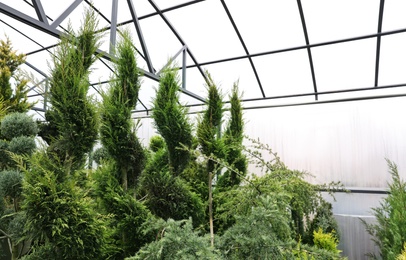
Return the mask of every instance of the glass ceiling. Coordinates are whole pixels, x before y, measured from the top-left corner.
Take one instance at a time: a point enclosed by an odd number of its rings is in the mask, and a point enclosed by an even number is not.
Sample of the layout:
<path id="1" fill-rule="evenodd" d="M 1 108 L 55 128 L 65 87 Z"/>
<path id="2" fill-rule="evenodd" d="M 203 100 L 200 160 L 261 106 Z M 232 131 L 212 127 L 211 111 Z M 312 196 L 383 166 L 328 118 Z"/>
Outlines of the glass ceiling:
<path id="1" fill-rule="evenodd" d="M 111 75 L 110 62 L 110 43 L 114 44 L 117 31 L 125 27 L 132 31 L 134 44 L 139 53 L 138 62 L 145 75 L 139 97 L 140 101 L 134 111 L 134 117 L 147 115 L 151 108 L 151 101 L 159 78 L 158 71 L 173 57 L 180 69 L 180 77 L 183 84 L 181 99 L 187 105 L 197 109 L 203 104 L 206 97 L 204 71 L 208 70 L 226 95 L 238 80 L 239 86 L 243 92 L 244 108 L 287 106 L 395 97 L 405 96 L 406 76 L 406 21 L 403 10 L 406 10 L 406 2 L 398 0 L 331 0 L 263 1 L 199 0 L 190 1 L 182 0 L 94 0 L 92 7 L 90 1 L 84 0 L 57 1 L 47 0 L 1 0 L 0 5 L 0 32 L 10 38 L 15 49 L 27 55 L 27 61 L 23 69 L 32 73 L 39 83 L 44 83 L 49 73 L 49 60 L 60 35 L 65 33 L 69 23 L 78 28 L 85 8 L 94 8 L 99 14 L 100 29 L 104 29 L 103 35 L 104 42 L 100 50 L 105 55 L 95 64 L 91 79 L 94 94 L 106 88 Z M 43 84 L 33 84 L 30 96 L 34 99 L 41 98 L 44 90 Z M 46 108 L 40 102 L 35 109 L 40 113 Z"/>

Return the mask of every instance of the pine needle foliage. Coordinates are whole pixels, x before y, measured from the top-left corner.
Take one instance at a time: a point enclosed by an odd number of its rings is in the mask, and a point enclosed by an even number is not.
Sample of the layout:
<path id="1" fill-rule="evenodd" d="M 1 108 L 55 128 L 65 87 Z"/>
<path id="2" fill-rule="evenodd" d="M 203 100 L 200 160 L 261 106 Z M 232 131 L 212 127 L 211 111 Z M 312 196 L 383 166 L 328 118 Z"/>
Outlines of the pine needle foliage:
<path id="1" fill-rule="evenodd" d="M 2 104 L 3 109 L 6 109 L 8 113 L 13 112 L 27 112 L 33 105 L 33 103 L 28 102 L 28 98 L 27 95 L 29 90 L 27 86 L 28 80 L 22 76 L 19 72 L 18 67 L 25 62 L 25 57 L 23 54 L 19 54 L 13 49 L 11 41 L 7 37 L 6 40 L 0 40 L 0 100 L 2 100 L 3 106 Z M 11 84 L 11 79 L 13 79 L 15 83 L 13 87 Z"/>
<path id="2" fill-rule="evenodd" d="M 134 187 L 136 180 L 141 172 L 145 162 L 145 153 L 141 144 L 136 135 L 136 129 L 131 118 L 131 110 L 135 108 L 140 87 L 140 73 L 137 67 L 135 53 L 129 31 L 124 31 L 121 35 L 121 39 L 117 45 L 115 63 L 115 76 L 110 84 L 110 88 L 108 93 L 103 95 L 102 114 L 102 122 L 100 131 L 102 144 L 116 163 L 120 170 L 120 182 L 126 190 L 130 180 L 130 187 Z"/>
<path id="3" fill-rule="evenodd" d="M 89 9 L 84 15 L 81 27 L 77 34 L 69 27 L 70 37 L 63 37 L 53 56 L 53 66 L 51 73 L 49 96 L 49 100 L 52 105 L 46 114 L 49 129 L 44 132 L 52 133 L 56 136 L 46 136 L 45 138 L 51 141 L 50 146 L 50 151 L 57 153 L 59 157 L 69 160 L 75 163 L 75 167 L 79 167 L 83 164 L 86 157 L 85 155 L 91 151 L 97 137 L 97 129 L 98 127 L 95 106 L 88 95 L 87 97 L 89 86 L 88 78 L 90 71 L 90 67 L 97 58 L 95 53 L 100 44 L 100 36 L 96 32 L 98 24 L 95 12 Z"/>
<path id="4" fill-rule="evenodd" d="M 387 163 L 392 179 L 391 183 L 388 183 L 389 189 L 389 194 L 381 202 L 379 207 L 373 209 L 373 213 L 376 218 L 377 222 L 376 224 L 369 224 L 363 221 L 369 234 L 371 234 L 374 238 L 373 240 L 380 250 L 380 256 L 382 259 L 395 260 L 397 256 L 401 253 L 406 240 L 406 182 L 400 178 L 397 166 L 395 163 L 387 159 Z M 375 259 L 379 258 L 375 255 L 369 255 Z"/>
<path id="5" fill-rule="evenodd" d="M 169 163 L 172 170 L 173 174 L 178 175 L 186 168 L 190 160 L 190 152 L 186 149 L 178 149 L 183 146 L 189 148 L 192 146 L 193 139 L 192 134 L 192 126 L 189 122 L 187 115 L 187 109 L 179 103 L 179 78 L 176 70 L 170 64 L 162 71 L 160 79 L 159 87 L 156 92 L 156 96 L 153 102 L 153 110 L 152 117 L 154 120 L 154 124 L 159 134 L 164 138 L 168 152 L 169 158 Z"/>

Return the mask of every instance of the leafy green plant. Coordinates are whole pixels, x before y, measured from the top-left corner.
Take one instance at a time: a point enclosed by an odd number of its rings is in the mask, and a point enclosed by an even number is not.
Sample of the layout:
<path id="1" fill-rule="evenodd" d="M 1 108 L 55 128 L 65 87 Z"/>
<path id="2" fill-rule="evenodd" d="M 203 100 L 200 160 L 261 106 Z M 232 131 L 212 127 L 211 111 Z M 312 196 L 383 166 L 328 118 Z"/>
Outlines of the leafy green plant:
<path id="1" fill-rule="evenodd" d="M 380 255 L 383 259 L 394 260 L 401 252 L 406 239 L 406 182 L 402 180 L 398 172 L 397 165 L 389 160 L 387 160 L 389 171 L 392 177 L 392 182 L 388 184 L 389 188 L 389 192 L 386 198 L 384 198 L 379 207 L 373 209 L 374 216 L 376 217 L 377 223 L 373 223 L 369 224 L 363 221 L 369 234 L 371 234 L 374 238 L 373 240 L 380 250 Z M 377 256 L 370 253 L 371 257 L 377 258 Z"/>
<path id="2" fill-rule="evenodd" d="M 406 243 L 405 241 L 401 254 L 397 256 L 396 260 L 406 260 Z"/>
<path id="3" fill-rule="evenodd" d="M 25 136 L 34 137 L 38 132 L 37 124 L 35 122 L 31 117 L 24 113 L 10 113 L 1 120 L 0 129 L 1 136 L 5 139 L 9 141 L 16 137 Z"/>

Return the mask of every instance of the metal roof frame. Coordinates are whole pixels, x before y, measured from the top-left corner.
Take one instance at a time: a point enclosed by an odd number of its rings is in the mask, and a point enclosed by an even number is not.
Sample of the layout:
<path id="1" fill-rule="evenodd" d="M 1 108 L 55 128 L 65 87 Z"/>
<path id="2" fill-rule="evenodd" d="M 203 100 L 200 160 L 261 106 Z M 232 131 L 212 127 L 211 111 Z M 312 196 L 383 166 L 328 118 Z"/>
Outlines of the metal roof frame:
<path id="1" fill-rule="evenodd" d="M 198 62 L 191 49 L 164 13 L 204 2 L 207 0 L 195 0 L 162 9 L 152 0 L 147 0 L 155 12 L 137 17 L 136 11 L 137 7 L 132 0 L 127 0 L 127 5 L 131 14 L 132 19 L 119 23 L 117 18 L 118 0 L 111 0 L 112 8 L 110 20 L 106 14 L 99 13 L 109 25 L 100 31 L 110 31 L 110 38 L 111 46 L 115 46 L 117 31 L 121 26 L 132 23 L 135 27 L 138 39 L 141 44 L 142 51 L 137 50 L 145 61 L 149 71 L 140 69 L 146 77 L 159 82 L 159 73 L 154 68 L 148 50 L 148 45 L 144 38 L 139 20 L 159 16 L 183 47 L 174 57 L 182 54 L 182 67 L 181 65 L 183 83 L 181 92 L 195 99 L 198 103 L 189 106 L 204 105 L 205 99 L 187 89 L 186 80 L 187 69 L 197 68 L 203 78 L 207 81 L 203 66 L 239 60 L 247 60 L 255 77 L 257 86 L 262 96 L 241 100 L 246 104 L 252 101 L 263 101 L 277 99 L 288 99 L 307 96 L 314 96 L 315 101 L 307 102 L 295 102 L 279 105 L 272 104 L 261 106 L 243 106 L 247 109 L 257 109 L 265 107 L 274 107 L 331 103 L 370 99 L 374 99 L 406 96 L 402 94 L 364 96 L 360 95 L 352 98 L 325 100 L 319 101 L 319 95 L 331 95 L 341 93 L 372 91 L 378 89 L 383 89 L 405 87 L 406 83 L 402 83 L 383 86 L 379 84 L 379 77 L 381 42 L 382 37 L 406 32 L 406 28 L 382 32 L 382 25 L 385 0 L 380 0 L 378 16 L 378 24 L 376 33 L 316 43 L 312 43 L 309 38 L 304 11 L 301 0 L 297 0 L 298 13 L 303 31 L 304 45 L 255 53 L 249 50 L 228 6 L 225 0 L 219 0 L 238 38 L 245 55 L 236 56 L 203 62 Z M 318 47 L 362 40 L 376 38 L 376 53 L 374 83 L 373 87 L 346 89 L 340 89 L 329 91 L 318 91 L 317 78 L 313 61 L 312 50 Z M 313 87 L 313 92 L 276 96 L 271 93 L 265 93 L 261 78 L 265 75 L 259 75 L 253 58 L 263 56 L 269 56 L 279 53 L 296 51 L 306 49 Z M 34 0 L 30 1 L 24 0 L 24 2 L 32 7 L 37 15 L 36 19 L 4 3 L 0 3 L 0 13 L 10 17 L 36 29 L 55 37 L 59 37 L 68 31 L 59 25 L 81 4 L 86 4 L 92 8 L 92 4 L 87 0 L 75 0 L 63 11 L 61 15 L 53 19 L 44 10 L 41 0 Z M 48 51 L 56 45 L 43 46 L 30 36 L 26 35 L 18 29 L 3 21 L 0 16 L 0 22 L 10 27 L 39 46 L 40 48 L 25 54 L 30 55 L 40 52 Z M 105 60 L 110 60 L 113 54 L 111 47 L 108 54 L 100 50 L 102 63 L 111 70 Z M 45 77 L 46 73 L 26 61 L 27 66 Z M 192 60 L 193 64 L 187 65 L 186 59 L 187 54 Z M 148 108 L 140 101 L 144 109 L 142 112 L 148 112 Z"/>

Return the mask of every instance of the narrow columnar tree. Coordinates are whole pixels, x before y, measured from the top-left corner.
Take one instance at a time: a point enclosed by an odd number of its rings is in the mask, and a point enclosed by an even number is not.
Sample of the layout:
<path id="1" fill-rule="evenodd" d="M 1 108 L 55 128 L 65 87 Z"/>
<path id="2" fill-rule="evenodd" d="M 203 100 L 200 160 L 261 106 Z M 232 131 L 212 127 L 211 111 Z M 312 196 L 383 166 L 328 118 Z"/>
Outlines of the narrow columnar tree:
<path id="1" fill-rule="evenodd" d="M 94 209 L 93 202 L 88 195 L 88 191 L 82 188 L 86 185 L 86 178 L 84 172 L 84 164 L 86 157 L 86 153 L 90 152 L 97 137 L 97 119 L 94 105 L 87 95 L 89 86 L 88 77 L 91 64 L 96 60 L 95 53 L 99 45 L 99 37 L 96 32 L 97 28 L 96 14 L 90 8 L 84 15 L 82 26 L 76 35 L 71 29 L 69 38 L 63 37 L 53 57 L 53 67 L 51 73 L 50 103 L 51 107 L 45 116 L 54 132 L 54 136 L 48 136 L 50 146 L 47 151 L 39 151 L 31 157 L 28 170 L 24 165 L 20 165 L 25 175 L 23 186 L 24 208 L 27 218 L 26 230 L 28 238 L 32 241 L 32 253 L 27 259 L 105 259 L 102 253 L 104 244 L 104 228 Z"/>
<path id="2" fill-rule="evenodd" d="M 164 138 L 168 152 L 169 158 L 169 163 L 175 175 L 179 175 L 187 166 L 190 160 L 190 153 L 187 149 L 183 149 L 182 145 L 187 148 L 191 148 L 193 139 L 192 134 L 192 127 L 187 117 L 187 109 L 179 103 L 179 79 L 176 71 L 173 67 L 169 66 L 162 71 L 158 91 L 157 89 L 156 97 L 153 102 L 153 117 L 155 126 L 159 134 Z"/>
<path id="3" fill-rule="evenodd" d="M 246 175 L 247 167 L 247 161 L 246 157 L 242 152 L 242 146 L 244 126 L 244 122 L 243 118 L 242 107 L 240 99 L 238 87 L 238 83 L 234 83 L 232 91 L 230 95 L 230 119 L 225 130 L 223 138 L 225 146 L 226 151 L 226 155 L 225 160 L 234 170 L 232 171 L 228 170 L 222 175 L 220 175 L 217 184 L 217 188 L 223 188 L 232 187 L 236 185 L 239 185 L 242 179 Z"/>
<path id="4" fill-rule="evenodd" d="M 50 151 L 55 152 L 61 160 L 66 162 L 71 161 L 75 168 L 80 168 L 83 164 L 86 158 L 86 154 L 91 151 L 97 137 L 97 119 L 95 105 L 88 96 L 90 67 L 97 58 L 95 53 L 100 44 L 100 36 L 96 32 L 98 23 L 96 18 L 95 13 L 88 11 L 84 17 L 83 23 L 77 35 L 70 29 L 71 37 L 63 37 L 53 57 L 53 68 L 51 68 L 51 75 L 49 99 L 51 106 L 46 114 L 48 133 L 53 133 L 44 138 L 50 142 Z"/>
<path id="5" fill-rule="evenodd" d="M 113 158 L 117 165 L 120 177 L 120 183 L 126 191 L 129 182 L 133 187 L 145 163 L 145 152 L 139 140 L 136 135 L 136 129 L 131 118 L 131 110 L 135 108 L 138 99 L 138 95 L 140 87 L 140 73 L 137 67 L 136 55 L 129 32 L 124 30 L 121 41 L 117 45 L 115 64 L 115 75 L 111 82 L 109 92 L 103 96 L 101 134 L 101 140 L 103 145 L 107 150 L 110 156 Z"/>
<path id="6" fill-rule="evenodd" d="M 223 141 L 221 137 L 221 127 L 223 112 L 223 105 L 222 96 L 218 88 L 211 78 L 210 74 L 207 71 L 206 74 L 208 79 L 207 86 L 208 91 L 207 108 L 202 117 L 199 119 L 197 131 L 197 136 L 201 151 L 208 158 L 207 163 L 208 189 L 209 187 L 208 195 L 210 233 L 212 246 L 214 246 L 214 235 L 212 201 L 212 183 L 213 177 L 217 172 L 217 166 L 215 162 L 216 158 L 224 158 L 225 153 L 225 149 Z"/>

